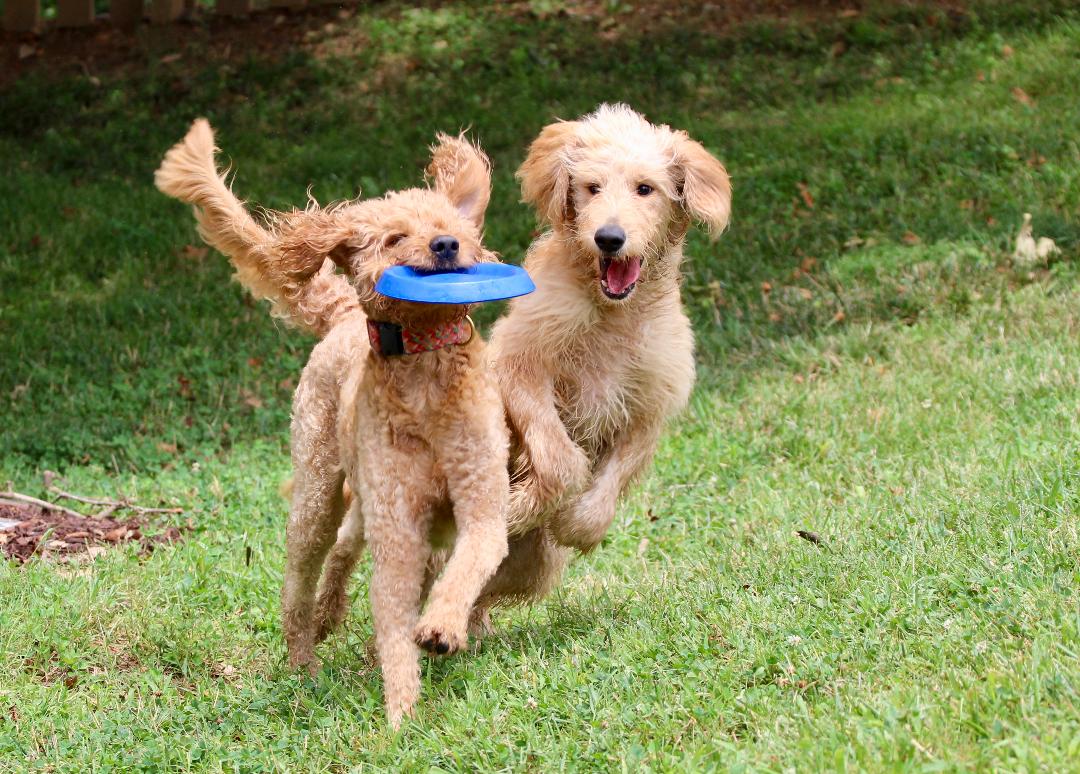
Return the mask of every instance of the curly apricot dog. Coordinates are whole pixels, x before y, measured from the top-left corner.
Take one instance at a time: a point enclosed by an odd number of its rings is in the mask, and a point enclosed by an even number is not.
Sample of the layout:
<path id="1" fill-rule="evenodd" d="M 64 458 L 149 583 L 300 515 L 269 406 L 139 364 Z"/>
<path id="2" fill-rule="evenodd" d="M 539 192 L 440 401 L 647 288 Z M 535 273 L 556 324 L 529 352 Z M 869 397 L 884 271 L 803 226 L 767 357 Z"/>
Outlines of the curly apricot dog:
<path id="1" fill-rule="evenodd" d="M 542 597 L 558 578 L 571 547 L 588 552 L 602 540 L 615 516 L 616 503 L 635 478 L 647 468 L 667 421 L 686 405 L 695 377 L 692 330 L 681 304 L 679 289 L 685 237 L 692 218 L 704 223 L 715 236 L 728 225 L 732 188 L 724 166 L 686 133 L 651 123 L 625 105 L 605 105 L 579 120 L 554 123 L 542 129 L 518 172 L 524 200 L 537 210 L 540 220 L 551 228 L 530 247 L 525 263 L 538 288 L 534 294 L 511 301 L 508 313 L 496 323 L 490 341 L 498 381 L 511 428 L 515 465 L 509 514 L 510 554 L 479 600 L 478 619 L 486 606 L 505 600 Z"/>
<path id="2" fill-rule="evenodd" d="M 466 317 L 468 307 L 399 302 L 373 292 L 383 269 L 398 263 L 424 269 L 464 267 L 496 257 L 482 246 L 480 232 L 490 193 L 488 158 L 464 139 L 441 136 L 428 170 L 433 186 L 392 193 L 380 199 L 273 215 L 267 229 L 257 225 L 215 169 L 213 134 L 203 119 L 167 155 L 155 179 L 161 191 L 194 205 L 202 236 L 232 259 L 242 283 L 273 302 L 279 314 L 322 335 L 305 368 L 294 399 L 292 431 L 293 481 L 282 604 L 285 636 L 292 666 L 315 665 L 313 646 L 345 612 L 345 583 L 364 541 L 370 545 L 375 564 L 370 586 L 378 656 L 384 677 L 387 714 L 394 727 L 411 712 L 419 693 L 418 645 L 438 655 L 459 650 L 466 642 L 469 613 L 479 593 L 507 553 L 508 437 L 497 387 L 486 364 L 484 344 Z M 445 534 L 456 521 L 457 540 L 419 618 L 432 535 Z M 330 558 L 317 601 L 317 583 L 340 528 L 343 550 Z M 359 494 L 345 508 L 344 480 Z M 340 266 L 352 288 L 332 270 Z"/>

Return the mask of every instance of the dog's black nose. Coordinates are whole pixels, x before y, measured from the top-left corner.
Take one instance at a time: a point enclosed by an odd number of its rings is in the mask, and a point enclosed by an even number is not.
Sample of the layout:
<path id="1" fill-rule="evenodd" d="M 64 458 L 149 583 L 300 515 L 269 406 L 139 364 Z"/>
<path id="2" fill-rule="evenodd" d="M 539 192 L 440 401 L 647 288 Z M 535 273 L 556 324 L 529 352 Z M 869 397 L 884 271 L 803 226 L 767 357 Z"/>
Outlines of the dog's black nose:
<path id="1" fill-rule="evenodd" d="M 616 225 L 605 225 L 598 229 L 594 234 L 594 240 L 599 249 L 605 253 L 613 254 L 619 251 L 626 242 L 626 233 L 622 228 Z"/>
<path id="2" fill-rule="evenodd" d="M 459 246 L 459 241 L 452 236 L 446 235 L 441 235 L 434 238 L 429 244 L 429 248 L 436 257 L 437 264 L 440 266 L 450 266 L 455 262 L 458 254 Z"/>

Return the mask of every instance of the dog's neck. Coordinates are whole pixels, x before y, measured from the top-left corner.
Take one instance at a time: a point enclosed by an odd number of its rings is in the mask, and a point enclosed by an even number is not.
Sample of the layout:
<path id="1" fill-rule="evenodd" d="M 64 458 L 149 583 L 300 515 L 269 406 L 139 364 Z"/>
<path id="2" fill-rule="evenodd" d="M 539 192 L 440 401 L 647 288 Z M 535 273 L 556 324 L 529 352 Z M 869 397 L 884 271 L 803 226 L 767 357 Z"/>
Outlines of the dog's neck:
<path id="1" fill-rule="evenodd" d="M 392 322 L 367 319 L 368 339 L 374 353 L 382 357 L 406 357 L 466 344 L 473 338 L 475 331 L 473 321 L 467 315 L 460 318 L 442 321 L 435 323 L 416 326 L 408 326 Z"/>

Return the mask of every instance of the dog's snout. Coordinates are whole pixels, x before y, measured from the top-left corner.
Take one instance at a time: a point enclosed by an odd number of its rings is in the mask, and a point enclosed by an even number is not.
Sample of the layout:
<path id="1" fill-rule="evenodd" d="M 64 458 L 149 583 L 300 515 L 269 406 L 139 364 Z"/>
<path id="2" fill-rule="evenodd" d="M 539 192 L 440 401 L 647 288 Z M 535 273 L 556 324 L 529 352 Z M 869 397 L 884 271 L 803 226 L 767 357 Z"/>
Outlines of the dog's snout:
<path id="1" fill-rule="evenodd" d="M 435 255 L 438 266 L 449 266 L 455 263 L 457 258 L 460 245 L 458 240 L 454 237 L 449 235 L 442 235 L 434 237 L 429 244 L 430 251 Z"/>
<path id="2" fill-rule="evenodd" d="M 601 227 L 594 234 L 594 240 L 598 248 L 605 253 L 609 254 L 613 254 L 618 252 L 626 242 L 626 233 L 620 226 L 610 224 Z"/>

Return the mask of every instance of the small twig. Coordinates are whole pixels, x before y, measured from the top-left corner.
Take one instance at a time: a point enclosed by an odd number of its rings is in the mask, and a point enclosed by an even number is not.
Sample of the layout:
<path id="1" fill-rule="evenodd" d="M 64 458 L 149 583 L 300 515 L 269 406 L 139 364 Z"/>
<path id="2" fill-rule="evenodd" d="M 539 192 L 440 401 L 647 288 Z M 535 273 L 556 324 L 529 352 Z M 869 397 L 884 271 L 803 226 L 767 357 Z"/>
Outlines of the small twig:
<path id="1" fill-rule="evenodd" d="M 104 506 L 106 510 L 96 516 L 98 518 L 104 518 L 119 509 L 128 509 L 140 514 L 163 513 L 183 513 L 183 508 L 152 508 L 139 506 L 127 498 L 122 498 L 117 500 L 93 498 L 73 494 L 54 487 L 49 488 L 57 497 L 69 499 L 88 504 L 100 506 Z"/>
<path id="2" fill-rule="evenodd" d="M 115 506 L 122 505 L 125 501 L 118 501 L 103 499 L 90 498 L 72 494 L 64 491 L 50 485 L 49 491 L 53 492 L 57 497 L 64 499 L 68 499 L 87 504 L 102 506 Z"/>
<path id="3" fill-rule="evenodd" d="M 115 511 L 122 507 L 122 503 L 113 503 L 94 515 L 94 518 L 99 519 L 103 519 L 111 517 Z"/>
<path id="4" fill-rule="evenodd" d="M 139 506 L 129 503 L 125 503 L 121 506 L 133 510 L 141 514 L 164 513 L 178 514 L 184 512 L 184 508 L 152 508 Z"/>
<path id="5" fill-rule="evenodd" d="M 36 505 L 45 509 L 59 511 L 71 516 L 79 518 L 87 518 L 85 514 L 69 509 L 63 506 L 26 495 L 11 491 L 0 492 L 0 500 L 7 500 L 9 504 L 27 504 Z"/>

